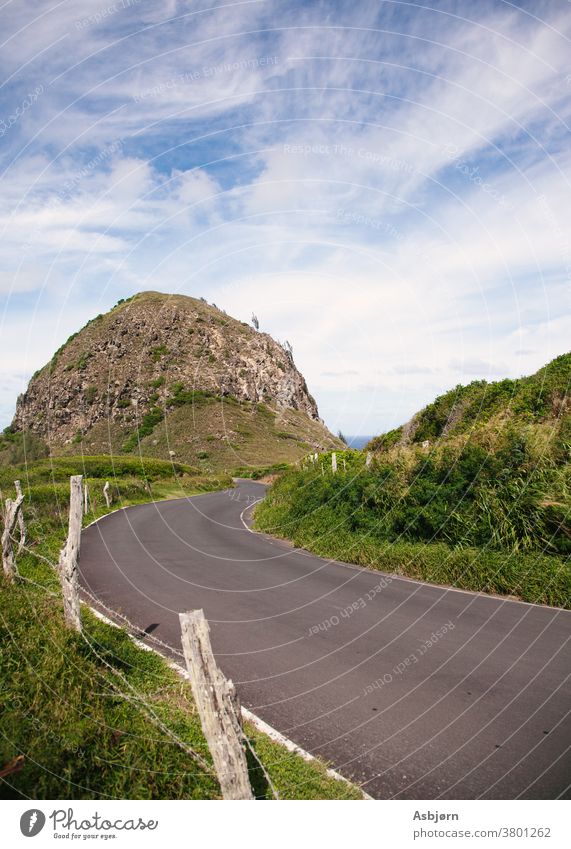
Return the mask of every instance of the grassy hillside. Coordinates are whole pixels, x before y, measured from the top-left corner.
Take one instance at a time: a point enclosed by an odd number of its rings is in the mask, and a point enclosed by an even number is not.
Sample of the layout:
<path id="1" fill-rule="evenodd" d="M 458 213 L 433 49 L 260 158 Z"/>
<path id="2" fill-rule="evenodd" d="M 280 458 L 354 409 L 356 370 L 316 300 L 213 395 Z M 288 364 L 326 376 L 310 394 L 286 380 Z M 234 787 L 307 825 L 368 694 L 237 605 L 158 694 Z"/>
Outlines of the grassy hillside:
<path id="1" fill-rule="evenodd" d="M 8 426 L 0 435 L 0 469 L 4 466 L 23 464 L 49 456 L 49 447 L 45 441 L 31 433 L 25 433 L 13 432 Z"/>
<path id="2" fill-rule="evenodd" d="M 102 491 L 105 479 L 112 483 L 113 508 L 154 498 L 180 497 L 231 485 L 229 477 L 206 477 L 192 467 L 146 458 L 64 457 L 0 469 L 0 484 L 4 497 L 13 496 L 13 480 L 20 478 L 26 495 L 25 510 L 29 548 L 17 560 L 23 580 L 9 587 L 0 577 L 0 708 L 3 734 L 0 743 L 0 798 L 129 798 L 146 799 L 219 798 L 219 786 L 209 767 L 211 762 L 189 688 L 161 658 L 134 645 L 125 632 L 104 623 L 83 608 L 84 636 L 65 630 L 58 580 L 52 567 L 66 534 L 70 474 L 85 474 L 92 504 L 86 522 L 106 512 Z M 282 798 L 361 798 L 358 789 L 330 778 L 322 764 L 304 762 L 249 726 L 245 732 Z M 250 757 L 251 777 L 258 798 L 268 796 L 268 785 L 259 764 Z M 190 747 L 207 761 L 207 769 L 193 761 L 186 750 Z"/>
<path id="3" fill-rule="evenodd" d="M 475 383 L 446 394 L 424 409 L 410 425 L 374 439 L 367 448 L 375 454 L 370 468 L 365 467 L 365 453 L 348 451 L 337 475 L 331 475 L 329 456 L 323 460 L 326 473 L 310 465 L 282 476 L 255 514 L 258 528 L 285 536 L 322 554 L 444 584 L 517 596 L 526 600 L 569 607 L 571 592 L 571 467 L 570 463 L 571 429 L 567 390 L 571 373 L 571 357 L 565 354 L 530 378 L 493 384 Z"/>
<path id="4" fill-rule="evenodd" d="M 126 432 L 122 426 L 104 421 L 96 424 L 87 435 L 77 437 L 73 444 L 56 447 L 58 456 L 77 452 L 78 448 L 89 452 L 109 450 L 110 443 L 115 454 L 139 454 L 166 459 L 172 451 L 173 459 L 198 467 L 206 474 L 258 468 L 278 463 L 292 463 L 319 445 L 324 449 L 342 444 L 333 437 L 323 439 L 324 427 L 303 412 L 294 410 L 276 410 L 265 404 L 237 400 L 229 396 L 223 397 L 205 392 L 176 392 L 176 387 L 171 391 L 167 405 L 154 408 L 139 419 L 138 426 Z"/>
<path id="5" fill-rule="evenodd" d="M 493 434 L 501 431 L 504 426 L 511 423 L 521 427 L 531 424 L 559 423 L 558 427 L 564 426 L 566 441 L 571 442 L 571 352 L 556 358 L 533 375 L 513 380 L 509 379 L 490 383 L 484 380 L 475 381 L 466 386 L 458 385 L 452 390 L 436 398 L 434 402 L 423 409 L 408 424 L 373 439 L 366 448 L 373 451 L 385 451 L 397 444 L 420 444 L 424 441 L 432 441 L 455 436 L 484 433 Z"/>

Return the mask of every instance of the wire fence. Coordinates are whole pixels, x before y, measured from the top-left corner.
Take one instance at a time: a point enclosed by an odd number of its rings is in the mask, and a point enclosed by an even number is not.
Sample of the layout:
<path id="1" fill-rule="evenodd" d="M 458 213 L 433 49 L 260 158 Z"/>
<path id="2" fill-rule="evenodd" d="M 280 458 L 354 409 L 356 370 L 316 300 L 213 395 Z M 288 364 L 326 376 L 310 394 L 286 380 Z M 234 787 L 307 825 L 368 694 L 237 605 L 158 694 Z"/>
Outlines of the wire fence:
<path id="1" fill-rule="evenodd" d="M 78 632 L 95 657 L 121 684 L 111 681 L 116 695 L 128 701 L 143 713 L 151 724 L 159 730 L 197 764 L 205 772 L 218 780 L 216 772 L 210 763 L 163 722 L 144 695 L 136 689 L 122 672 L 111 663 L 98 651 L 95 643 L 90 639 L 83 628 Z M 88 601 L 96 612 L 104 611 L 111 624 L 126 631 L 132 638 L 145 644 L 152 644 L 148 647 L 161 655 L 174 656 L 184 661 L 184 653 L 152 634 L 147 633 L 134 623 L 124 614 L 111 608 L 84 586 L 80 587 L 80 596 Z M 265 780 L 273 798 L 277 800 L 280 796 L 265 766 L 256 752 L 250 739 L 243 730 L 242 719 L 231 705 L 238 728 L 242 729 L 241 738 L 244 745 L 251 754 Z M 54 572 L 58 572 L 58 565 L 19 538 L 11 535 L 12 543 L 18 545 L 20 553 L 25 552 L 50 567 Z M 17 579 L 41 590 L 51 598 L 61 601 L 61 593 L 55 591 L 45 584 L 40 583 L 22 574 L 17 569 Z M 175 671 L 184 674 L 184 668 L 174 663 Z"/>

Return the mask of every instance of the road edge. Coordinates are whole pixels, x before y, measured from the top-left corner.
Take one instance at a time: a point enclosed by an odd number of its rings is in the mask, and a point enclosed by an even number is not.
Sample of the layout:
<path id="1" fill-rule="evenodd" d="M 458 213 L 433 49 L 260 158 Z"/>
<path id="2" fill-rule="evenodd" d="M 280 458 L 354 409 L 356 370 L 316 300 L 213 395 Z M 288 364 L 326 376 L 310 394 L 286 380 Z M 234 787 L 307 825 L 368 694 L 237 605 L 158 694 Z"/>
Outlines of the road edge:
<path id="1" fill-rule="evenodd" d="M 398 574 L 393 572 L 389 572 L 364 565 L 356 564 L 317 554 L 308 548 L 299 547 L 290 539 L 272 535 L 264 531 L 257 530 L 244 519 L 244 514 L 250 509 L 254 507 L 264 499 L 258 499 L 257 501 L 246 506 L 239 517 L 245 529 L 251 533 L 277 543 L 281 542 L 291 547 L 293 551 L 303 556 L 315 557 L 324 561 L 328 564 L 334 564 L 355 571 L 363 571 L 380 575 L 389 578 L 393 581 L 400 581 L 444 591 L 495 600 L 503 604 L 508 603 L 518 604 L 530 607 L 546 609 L 571 614 L 571 609 L 537 602 L 529 602 L 515 597 L 482 591 L 465 589 L 445 584 L 437 584 Z"/>
<path id="2" fill-rule="evenodd" d="M 317 758 L 267 723 L 255 714 L 242 706 L 241 711 L 244 720 L 250 722 L 259 731 L 292 753 L 297 755 L 307 762 L 321 762 Z M 131 634 L 121 626 L 92 606 L 83 601 L 82 602 L 95 616 L 106 624 L 125 632 L 131 641 L 139 648 L 157 655 L 174 671 L 182 678 L 189 682 L 190 678 L 187 670 L 154 647 L 150 646 Z M 361 792 L 364 801 L 376 801 L 356 784 L 332 768 L 326 767 L 326 773 L 328 777 L 356 788 Z"/>

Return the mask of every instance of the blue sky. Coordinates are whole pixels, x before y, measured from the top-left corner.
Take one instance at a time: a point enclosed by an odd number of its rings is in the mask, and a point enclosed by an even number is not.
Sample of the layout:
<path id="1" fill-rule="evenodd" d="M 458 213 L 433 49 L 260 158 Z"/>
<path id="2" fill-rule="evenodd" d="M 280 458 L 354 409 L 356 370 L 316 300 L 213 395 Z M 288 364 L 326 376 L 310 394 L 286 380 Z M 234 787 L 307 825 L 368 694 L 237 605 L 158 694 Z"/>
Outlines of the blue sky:
<path id="1" fill-rule="evenodd" d="M 263 329 L 293 344 L 295 357 L 329 426 L 350 433 L 377 433 L 399 424 L 439 393 L 463 381 L 527 374 L 569 348 L 569 302 L 571 271 L 571 48 L 571 3 L 551 2 L 279 2 L 216 3 L 85 0 L 55 2 L 20 0 L 1 6 L 0 152 L 2 175 L 0 202 L 0 427 L 10 423 L 17 395 L 31 375 L 73 331 L 123 297 L 145 289 L 202 296 L 245 321 L 256 311 Z"/>

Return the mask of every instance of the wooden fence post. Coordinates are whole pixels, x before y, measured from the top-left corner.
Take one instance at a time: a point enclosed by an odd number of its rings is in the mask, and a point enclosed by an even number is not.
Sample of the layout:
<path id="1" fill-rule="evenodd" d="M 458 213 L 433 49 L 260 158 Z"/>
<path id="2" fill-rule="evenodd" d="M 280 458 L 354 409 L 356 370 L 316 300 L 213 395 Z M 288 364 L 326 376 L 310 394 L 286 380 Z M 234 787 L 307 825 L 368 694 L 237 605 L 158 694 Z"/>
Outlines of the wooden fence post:
<path id="1" fill-rule="evenodd" d="M 335 452 L 334 453 L 333 451 L 331 461 L 332 459 L 332 472 L 335 473 L 337 472 L 337 467 L 338 469 L 337 462 L 337 456 Z"/>
<path id="2" fill-rule="evenodd" d="M 16 525 L 17 519 L 23 500 L 23 495 L 19 495 L 14 502 L 8 498 L 5 503 L 4 520 L 4 527 L 2 535 L 2 558 L 4 574 L 8 582 L 12 583 L 17 574 L 14 556 L 12 535 Z"/>
<path id="3" fill-rule="evenodd" d="M 105 500 L 107 508 L 108 509 L 109 509 L 111 502 L 111 500 L 109 494 L 109 483 L 107 480 L 103 488 L 103 493 Z"/>
<path id="4" fill-rule="evenodd" d="M 88 511 L 89 503 L 89 496 L 87 483 L 84 483 L 83 491 L 84 499 L 84 515 L 87 515 Z"/>
<path id="5" fill-rule="evenodd" d="M 366 458 L 366 467 L 368 468 L 371 466 L 373 457 L 371 452 L 368 452 Z"/>
<path id="6" fill-rule="evenodd" d="M 58 567 L 62 589 L 64 608 L 64 613 L 67 626 L 81 632 L 81 620 L 78 587 L 78 563 L 80 547 L 82 520 L 83 495 L 82 488 L 82 475 L 70 476 L 70 494 L 69 525 L 67 541 L 61 550 Z"/>
<path id="7" fill-rule="evenodd" d="M 212 756 L 224 799 L 235 799 L 250 800 L 254 798 L 249 778 L 246 755 L 243 744 L 244 734 L 242 728 L 240 707 L 233 683 L 226 678 L 218 667 L 211 648 L 208 623 L 202 609 L 180 614 L 182 645 L 191 683 L 194 699 L 200 716 L 202 728 Z"/>
<path id="8" fill-rule="evenodd" d="M 20 536 L 17 554 L 18 556 L 20 554 L 25 546 L 26 538 L 26 534 L 25 525 L 22 508 L 18 509 L 18 521 Z M 20 480 L 14 482 L 18 500 L 21 498 L 23 503 L 24 498 L 21 487 Z"/>

